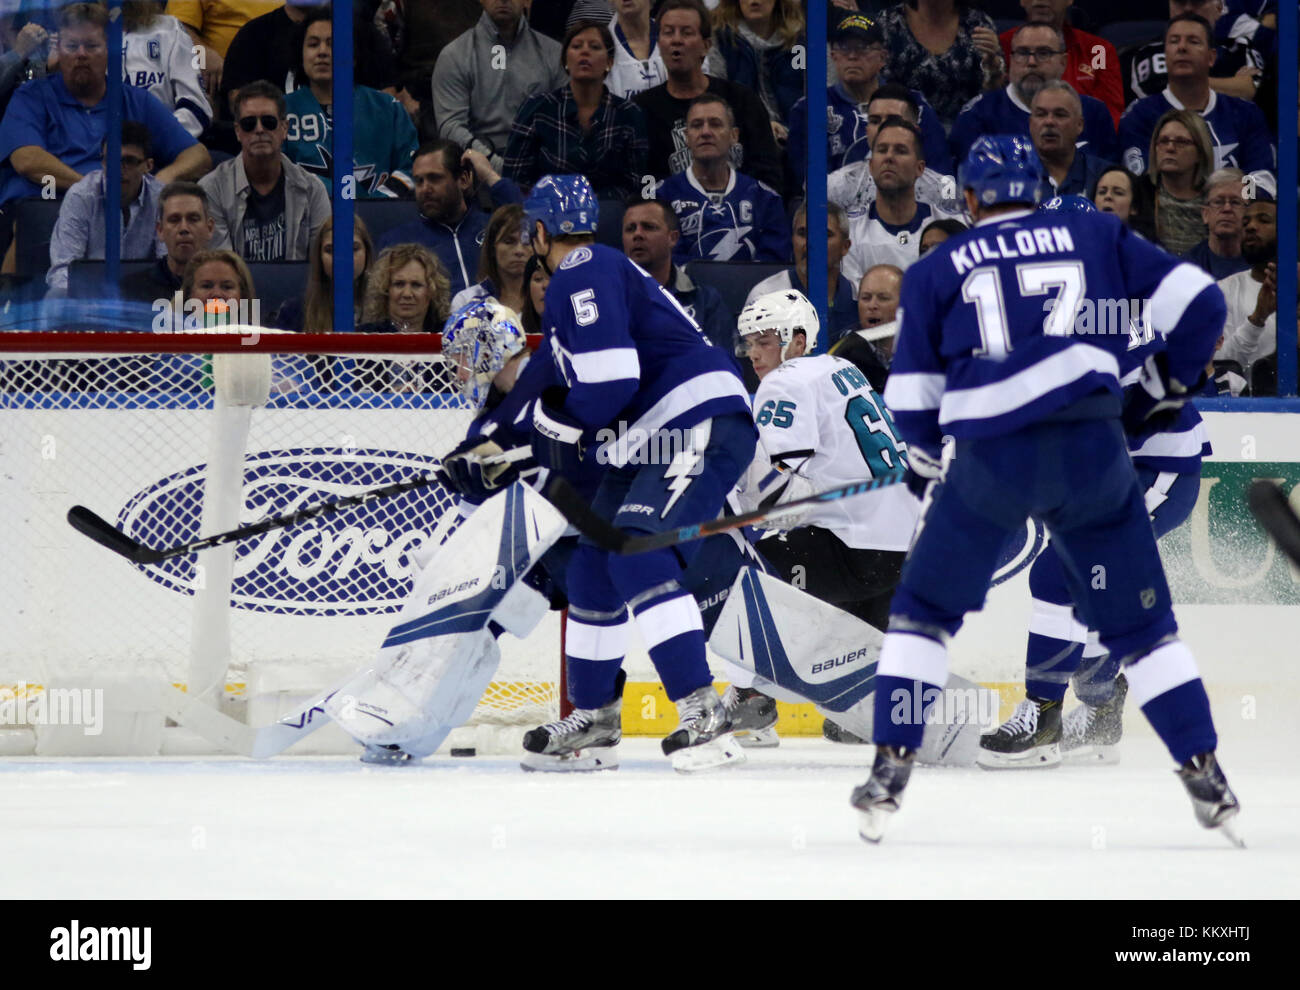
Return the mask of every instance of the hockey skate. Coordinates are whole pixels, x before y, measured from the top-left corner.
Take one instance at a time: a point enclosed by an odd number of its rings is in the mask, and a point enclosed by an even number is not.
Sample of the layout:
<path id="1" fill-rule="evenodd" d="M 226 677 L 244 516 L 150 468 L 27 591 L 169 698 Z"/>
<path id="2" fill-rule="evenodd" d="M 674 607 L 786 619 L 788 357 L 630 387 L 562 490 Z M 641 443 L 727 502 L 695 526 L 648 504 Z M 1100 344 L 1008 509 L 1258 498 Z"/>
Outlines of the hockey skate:
<path id="1" fill-rule="evenodd" d="M 580 772 L 616 769 L 618 765 L 617 747 L 621 739 L 621 707 L 626 676 L 621 670 L 616 681 L 614 698 L 604 706 L 594 709 L 575 709 L 567 718 L 545 724 L 526 733 L 523 742 L 526 754 L 520 765 L 525 771 Z"/>
<path id="2" fill-rule="evenodd" d="M 733 725 L 736 740 L 743 748 L 770 748 L 779 746 L 780 740 L 775 728 L 778 716 L 775 700 L 752 688 L 739 688 L 730 684 L 722 696 L 722 702 Z"/>
<path id="3" fill-rule="evenodd" d="M 902 794 L 909 780 L 916 756 L 916 751 L 881 744 L 877 749 L 870 777 L 852 792 L 851 805 L 859 811 L 859 834 L 866 841 L 878 843 L 882 837 L 888 817 L 899 810 Z"/>
<path id="4" fill-rule="evenodd" d="M 1051 768 L 1060 765 L 1061 715 L 1062 702 L 1058 700 L 1046 700 L 1031 697 L 1020 703 L 1011 717 L 995 730 L 980 737 L 976 764 L 985 769 Z"/>
<path id="5" fill-rule="evenodd" d="M 825 739 L 834 743 L 854 745 L 863 745 L 870 744 L 870 740 L 863 738 L 844 728 L 828 718 L 824 720 L 822 734 Z"/>
<path id="6" fill-rule="evenodd" d="M 367 743 L 360 758 L 361 762 L 371 765 L 389 766 L 410 764 L 415 762 L 410 754 L 405 752 L 398 745 L 383 745 Z"/>
<path id="7" fill-rule="evenodd" d="M 706 685 L 675 702 L 679 715 L 679 725 L 661 743 L 665 755 L 670 757 L 674 770 L 685 773 L 696 772 L 735 763 L 745 762 L 745 754 L 735 739 L 732 722 L 721 699 L 712 685 Z"/>
<path id="8" fill-rule="evenodd" d="M 1118 744 L 1122 736 L 1122 714 L 1127 691 L 1127 680 L 1122 673 L 1115 682 L 1115 690 L 1111 699 L 1103 705 L 1093 706 L 1084 703 L 1068 712 L 1062 720 L 1060 750 L 1063 762 L 1070 763 L 1111 765 L 1119 762 Z"/>
<path id="9" fill-rule="evenodd" d="M 1195 756 L 1178 768 L 1176 772 L 1191 798 L 1197 820 L 1205 828 L 1219 830 L 1229 842 L 1240 848 L 1245 848 L 1245 843 L 1236 833 L 1229 821 L 1240 811 L 1239 801 L 1229 787 L 1215 755 L 1212 751 Z"/>

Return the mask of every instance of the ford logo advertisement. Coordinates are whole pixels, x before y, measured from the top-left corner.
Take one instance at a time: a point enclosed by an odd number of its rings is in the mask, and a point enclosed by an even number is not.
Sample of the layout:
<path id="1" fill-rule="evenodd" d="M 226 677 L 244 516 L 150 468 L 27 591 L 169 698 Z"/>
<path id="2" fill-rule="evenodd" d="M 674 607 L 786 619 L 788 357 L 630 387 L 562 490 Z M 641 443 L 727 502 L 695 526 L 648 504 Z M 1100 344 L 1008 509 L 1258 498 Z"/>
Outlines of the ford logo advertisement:
<path id="1" fill-rule="evenodd" d="M 231 606 L 235 608 L 282 615 L 356 616 L 399 611 L 413 584 L 413 566 L 408 553 L 428 538 L 451 496 L 435 484 L 236 542 Z M 438 463 L 433 457 L 385 450 L 305 448 L 251 454 L 246 458 L 240 524 L 249 524 L 410 478 L 432 474 Z M 116 517 L 118 528 L 148 546 L 165 547 L 199 538 L 206 465 L 200 464 L 162 479 L 131 497 Z M 193 554 L 140 569 L 151 579 L 179 593 L 193 595 L 200 577 Z"/>

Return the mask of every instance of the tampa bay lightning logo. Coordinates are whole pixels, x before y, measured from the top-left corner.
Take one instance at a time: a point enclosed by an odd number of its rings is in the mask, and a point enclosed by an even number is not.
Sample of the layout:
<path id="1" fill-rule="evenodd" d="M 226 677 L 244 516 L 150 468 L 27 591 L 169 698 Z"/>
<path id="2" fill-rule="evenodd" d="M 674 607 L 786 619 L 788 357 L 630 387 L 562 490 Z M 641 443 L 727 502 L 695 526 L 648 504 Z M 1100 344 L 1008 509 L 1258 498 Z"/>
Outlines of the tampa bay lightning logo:
<path id="1" fill-rule="evenodd" d="M 591 259 L 592 255 L 590 248 L 582 246 L 569 253 L 561 263 L 559 267 L 565 270 L 575 267 Z"/>
<path id="2" fill-rule="evenodd" d="M 996 586 L 1012 578 L 1031 564 L 1043 550 L 1046 544 L 1046 532 L 1042 523 L 1030 518 L 1021 530 L 1012 534 L 1003 548 L 1002 554 L 990 585 Z"/>

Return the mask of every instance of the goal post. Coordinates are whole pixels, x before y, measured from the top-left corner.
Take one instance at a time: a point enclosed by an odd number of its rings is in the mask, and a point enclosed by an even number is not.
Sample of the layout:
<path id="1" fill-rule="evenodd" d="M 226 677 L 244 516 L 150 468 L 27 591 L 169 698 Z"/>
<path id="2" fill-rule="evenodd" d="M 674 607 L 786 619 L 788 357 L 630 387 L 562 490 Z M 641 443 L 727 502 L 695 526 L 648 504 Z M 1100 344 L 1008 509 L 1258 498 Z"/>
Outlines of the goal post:
<path id="1" fill-rule="evenodd" d="M 81 503 L 145 545 L 163 547 L 431 472 L 442 456 L 462 439 L 472 416 L 454 387 L 454 369 L 443 362 L 439 334 L 294 334 L 231 326 L 221 333 L 0 333 L 0 527 L 6 547 L 0 685 L 35 696 L 50 685 L 96 684 L 122 678 L 184 685 L 257 725 L 370 660 L 413 584 L 412 556 L 455 500 L 437 484 L 229 545 L 147 566 L 132 565 L 74 532 L 64 519 L 69 507 Z M 453 737 L 453 744 L 490 748 L 518 744 L 519 729 L 557 716 L 560 660 L 558 617 L 551 618 L 525 642 L 503 636 L 501 669 L 467 729 Z M 0 731 L 27 730 L 37 742 L 56 727 L 9 722 Z M 87 738 L 87 752 L 105 751 L 103 741 Z M 0 751 L 22 751 L 12 738 Z"/>

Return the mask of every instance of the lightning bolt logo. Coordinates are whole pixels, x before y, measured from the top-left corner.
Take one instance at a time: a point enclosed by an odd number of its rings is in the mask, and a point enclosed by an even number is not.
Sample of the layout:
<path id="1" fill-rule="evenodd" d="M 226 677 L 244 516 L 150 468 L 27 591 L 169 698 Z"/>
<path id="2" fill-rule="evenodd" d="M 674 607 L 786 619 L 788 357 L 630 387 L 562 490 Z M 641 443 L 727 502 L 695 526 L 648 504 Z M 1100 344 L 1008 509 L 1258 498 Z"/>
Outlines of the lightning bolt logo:
<path id="1" fill-rule="evenodd" d="M 698 473 L 702 457 L 703 448 L 707 446 L 708 440 L 707 432 L 703 437 L 699 436 L 699 426 L 690 431 L 690 443 L 676 453 L 666 472 L 664 477 L 671 480 L 667 488 L 671 496 L 662 510 L 661 518 L 665 518 Z"/>
<path id="2" fill-rule="evenodd" d="M 751 248 L 746 239 L 753 228 L 752 226 L 738 226 L 727 229 L 721 238 L 717 241 L 709 252 L 710 256 L 715 260 L 726 261 L 733 259 L 743 248 Z"/>

